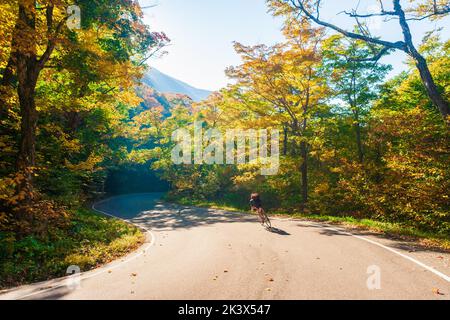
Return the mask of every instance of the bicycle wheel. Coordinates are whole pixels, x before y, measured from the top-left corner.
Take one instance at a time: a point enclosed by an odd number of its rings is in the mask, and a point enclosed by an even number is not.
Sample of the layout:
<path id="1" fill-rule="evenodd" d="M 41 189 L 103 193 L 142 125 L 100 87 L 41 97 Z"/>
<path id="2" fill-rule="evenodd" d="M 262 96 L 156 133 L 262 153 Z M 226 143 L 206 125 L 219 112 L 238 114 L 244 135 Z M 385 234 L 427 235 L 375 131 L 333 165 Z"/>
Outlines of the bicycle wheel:
<path id="1" fill-rule="evenodd" d="M 264 221 L 263 220 L 263 225 L 267 230 L 271 230 L 272 228 L 271 222 L 267 214 L 265 213 L 264 212 L 262 216 Z"/>

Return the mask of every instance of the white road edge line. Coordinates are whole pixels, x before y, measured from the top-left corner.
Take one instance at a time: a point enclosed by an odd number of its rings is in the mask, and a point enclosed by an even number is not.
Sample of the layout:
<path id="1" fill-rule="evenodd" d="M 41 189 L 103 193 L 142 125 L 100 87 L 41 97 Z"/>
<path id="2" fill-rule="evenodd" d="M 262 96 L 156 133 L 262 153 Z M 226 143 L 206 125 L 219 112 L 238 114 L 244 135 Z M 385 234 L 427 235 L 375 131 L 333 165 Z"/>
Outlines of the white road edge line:
<path id="1" fill-rule="evenodd" d="M 150 230 L 142 226 L 136 224 L 130 221 L 117 217 L 96 208 L 96 204 L 97 205 L 104 203 L 113 199 L 117 197 L 113 197 L 99 202 L 92 205 L 92 210 L 115 219 L 118 219 L 134 225 L 139 228 L 143 229 L 147 234 L 151 236 L 152 241 L 144 247 L 139 248 L 138 250 L 127 259 L 117 263 L 111 262 L 115 264 L 110 267 L 104 266 L 97 270 L 93 270 L 79 274 L 78 279 L 82 281 L 95 277 L 110 271 L 118 268 L 142 256 L 148 250 L 155 245 L 156 241 L 156 237 L 154 233 Z M 37 295 L 52 291 L 67 286 L 63 283 L 71 277 L 63 277 L 63 278 L 51 280 L 52 281 L 63 282 L 62 284 L 57 285 L 50 288 L 38 291 L 32 293 L 17 297 L 12 298 L 12 300 L 20 300 L 28 298 Z M 1 295 L 8 295 L 8 292 L 6 292 Z"/>
<path id="2" fill-rule="evenodd" d="M 391 252 L 405 259 L 410 261 L 427 270 L 431 272 L 437 276 L 450 283 L 450 277 L 443 273 L 442 273 L 434 268 L 427 265 L 409 256 L 389 247 L 377 242 L 367 238 L 353 234 L 352 233 L 334 228 L 325 224 L 321 225 L 322 224 L 311 223 L 311 224 L 322 228 L 340 233 L 344 235 L 352 236 L 353 237 L 367 242 L 382 248 Z M 277 219 L 275 218 L 271 220 L 280 221 L 294 221 L 305 222 L 301 220 L 289 219 Z"/>

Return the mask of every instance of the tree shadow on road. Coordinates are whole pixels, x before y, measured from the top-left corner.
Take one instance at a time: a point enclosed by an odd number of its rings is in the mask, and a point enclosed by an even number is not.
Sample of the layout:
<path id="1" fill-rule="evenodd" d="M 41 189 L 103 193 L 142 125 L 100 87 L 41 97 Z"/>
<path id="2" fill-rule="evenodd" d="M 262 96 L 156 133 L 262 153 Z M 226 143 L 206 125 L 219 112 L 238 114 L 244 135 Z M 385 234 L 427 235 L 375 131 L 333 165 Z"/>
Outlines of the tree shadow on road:
<path id="1" fill-rule="evenodd" d="M 145 211 L 136 217 L 129 220 L 132 222 L 149 229 L 164 231 L 179 229 L 188 229 L 221 223 L 253 223 L 257 221 L 256 217 L 242 214 L 210 209 L 185 207 L 172 204 L 159 203 L 151 210 Z"/>
<path id="2" fill-rule="evenodd" d="M 50 301 L 62 299 L 65 295 L 66 296 L 75 291 L 74 289 L 72 290 L 65 286 L 61 286 L 61 287 L 56 288 L 47 292 L 38 293 L 42 290 L 37 289 L 34 293 L 37 295 L 28 298 L 22 299 L 25 300 L 48 300 Z"/>

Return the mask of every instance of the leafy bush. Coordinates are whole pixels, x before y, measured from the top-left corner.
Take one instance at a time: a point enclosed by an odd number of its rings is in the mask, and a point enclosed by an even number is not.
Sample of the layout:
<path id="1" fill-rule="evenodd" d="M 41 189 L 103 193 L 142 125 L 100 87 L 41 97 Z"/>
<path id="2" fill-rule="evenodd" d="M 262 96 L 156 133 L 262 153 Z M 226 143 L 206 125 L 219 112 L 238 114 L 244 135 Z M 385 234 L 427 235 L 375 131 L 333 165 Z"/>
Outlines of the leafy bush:
<path id="1" fill-rule="evenodd" d="M 145 237 L 139 229 L 122 221 L 105 217 L 89 210 L 81 209 L 71 213 L 68 225 L 64 228 L 51 228 L 45 237 L 30 235 L 19 240 L 14 232 L 0 232 L 0 287 L 4 288 L 21 284 L 49 279 L 55 277 L 65 276 L 67 268 L 72 265 L 78 265 L 82 271 L 87 271 L 101 264 L 109 262 L 114 259 L 125 254 L 140 245 Z"/>

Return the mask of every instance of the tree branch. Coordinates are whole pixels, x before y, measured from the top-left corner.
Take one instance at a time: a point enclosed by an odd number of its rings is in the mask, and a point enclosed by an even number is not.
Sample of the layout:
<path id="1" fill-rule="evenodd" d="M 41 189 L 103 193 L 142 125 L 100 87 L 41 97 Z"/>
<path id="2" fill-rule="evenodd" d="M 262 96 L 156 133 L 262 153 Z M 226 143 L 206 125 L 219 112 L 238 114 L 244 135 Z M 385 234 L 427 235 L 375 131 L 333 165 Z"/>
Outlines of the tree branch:
<path id="1" fill-rule="evenodd" d="M 38 61 L 39 67 L 42 69 L 45 65 L 45 63 L 49 60 L 52 53 L 56 45 L 57 40 L 57 36 L 61 31 L 68 18 L 67 16 L 66 18 L 62 19 L 57 26 L 54 32 L 49 34 L 48 37 L 47 47 L 45 51 L 41 57 Z M 51 26 L 50 29 L 51 31 Z"/>
<path id="2" fill-rule="evenodd" d="M 431 13 L 422 17 L 414 17 L 406 18 L 406 21 L 422 21 L 430 18 L 434 16 L 436 16 L 445 15 L 450 13 L 450 5 L 446 6 L 440 10 L 436 8 L 434 9 L 433 13 Z"/>
<path id="3" fill-rule="evenodd" d="M 353 18 L 367 18 L 385 16 L 394 16 L 397 14 L 393 11 L 383 11 L 379 13 L 363 14 L 359 14 L 355 11 L 350 12 L 344 11 L 340 12 L 343 13 Z"/>
<path id="4" fill-rule="evenodd" d="M 52 30 L 53 24 L 53 15 L 54 7 L 55 6 L 51 5 L 47 7 L 46 8 L 46 13 L 47 31 L 48 35 L 50 35 Z"/>
<path id="5" fill-rule="evenodd" d="M 400 0 L 393 0 L 394 8 L 394 9 L 397 13 L 399 18 L 399 23 L 401 27 L 407 49 L 407 53 L 418 53 L 416 49 L 415 48 L 412 37 L 411 31 L 406 19 L 406 15 L 400 3 Z"/>
<path id="6" fill-rule="evenodd" d="M 347 37 L 355 39 L 360 40 L 385 47 L 398 50 L 407 51 L 407 47 L 405 43 L 401 41 L 396 42 L 392 42 L 379 39 L 347 31 L 333 24 L 323 21 L 317 16 L 313 15 L 310 11 L 307 10 L 304 4 L 304 0 L 290 0 L 291 4 L 300 11 L 317 24 L 331 29 L 344 35 Z"/>

